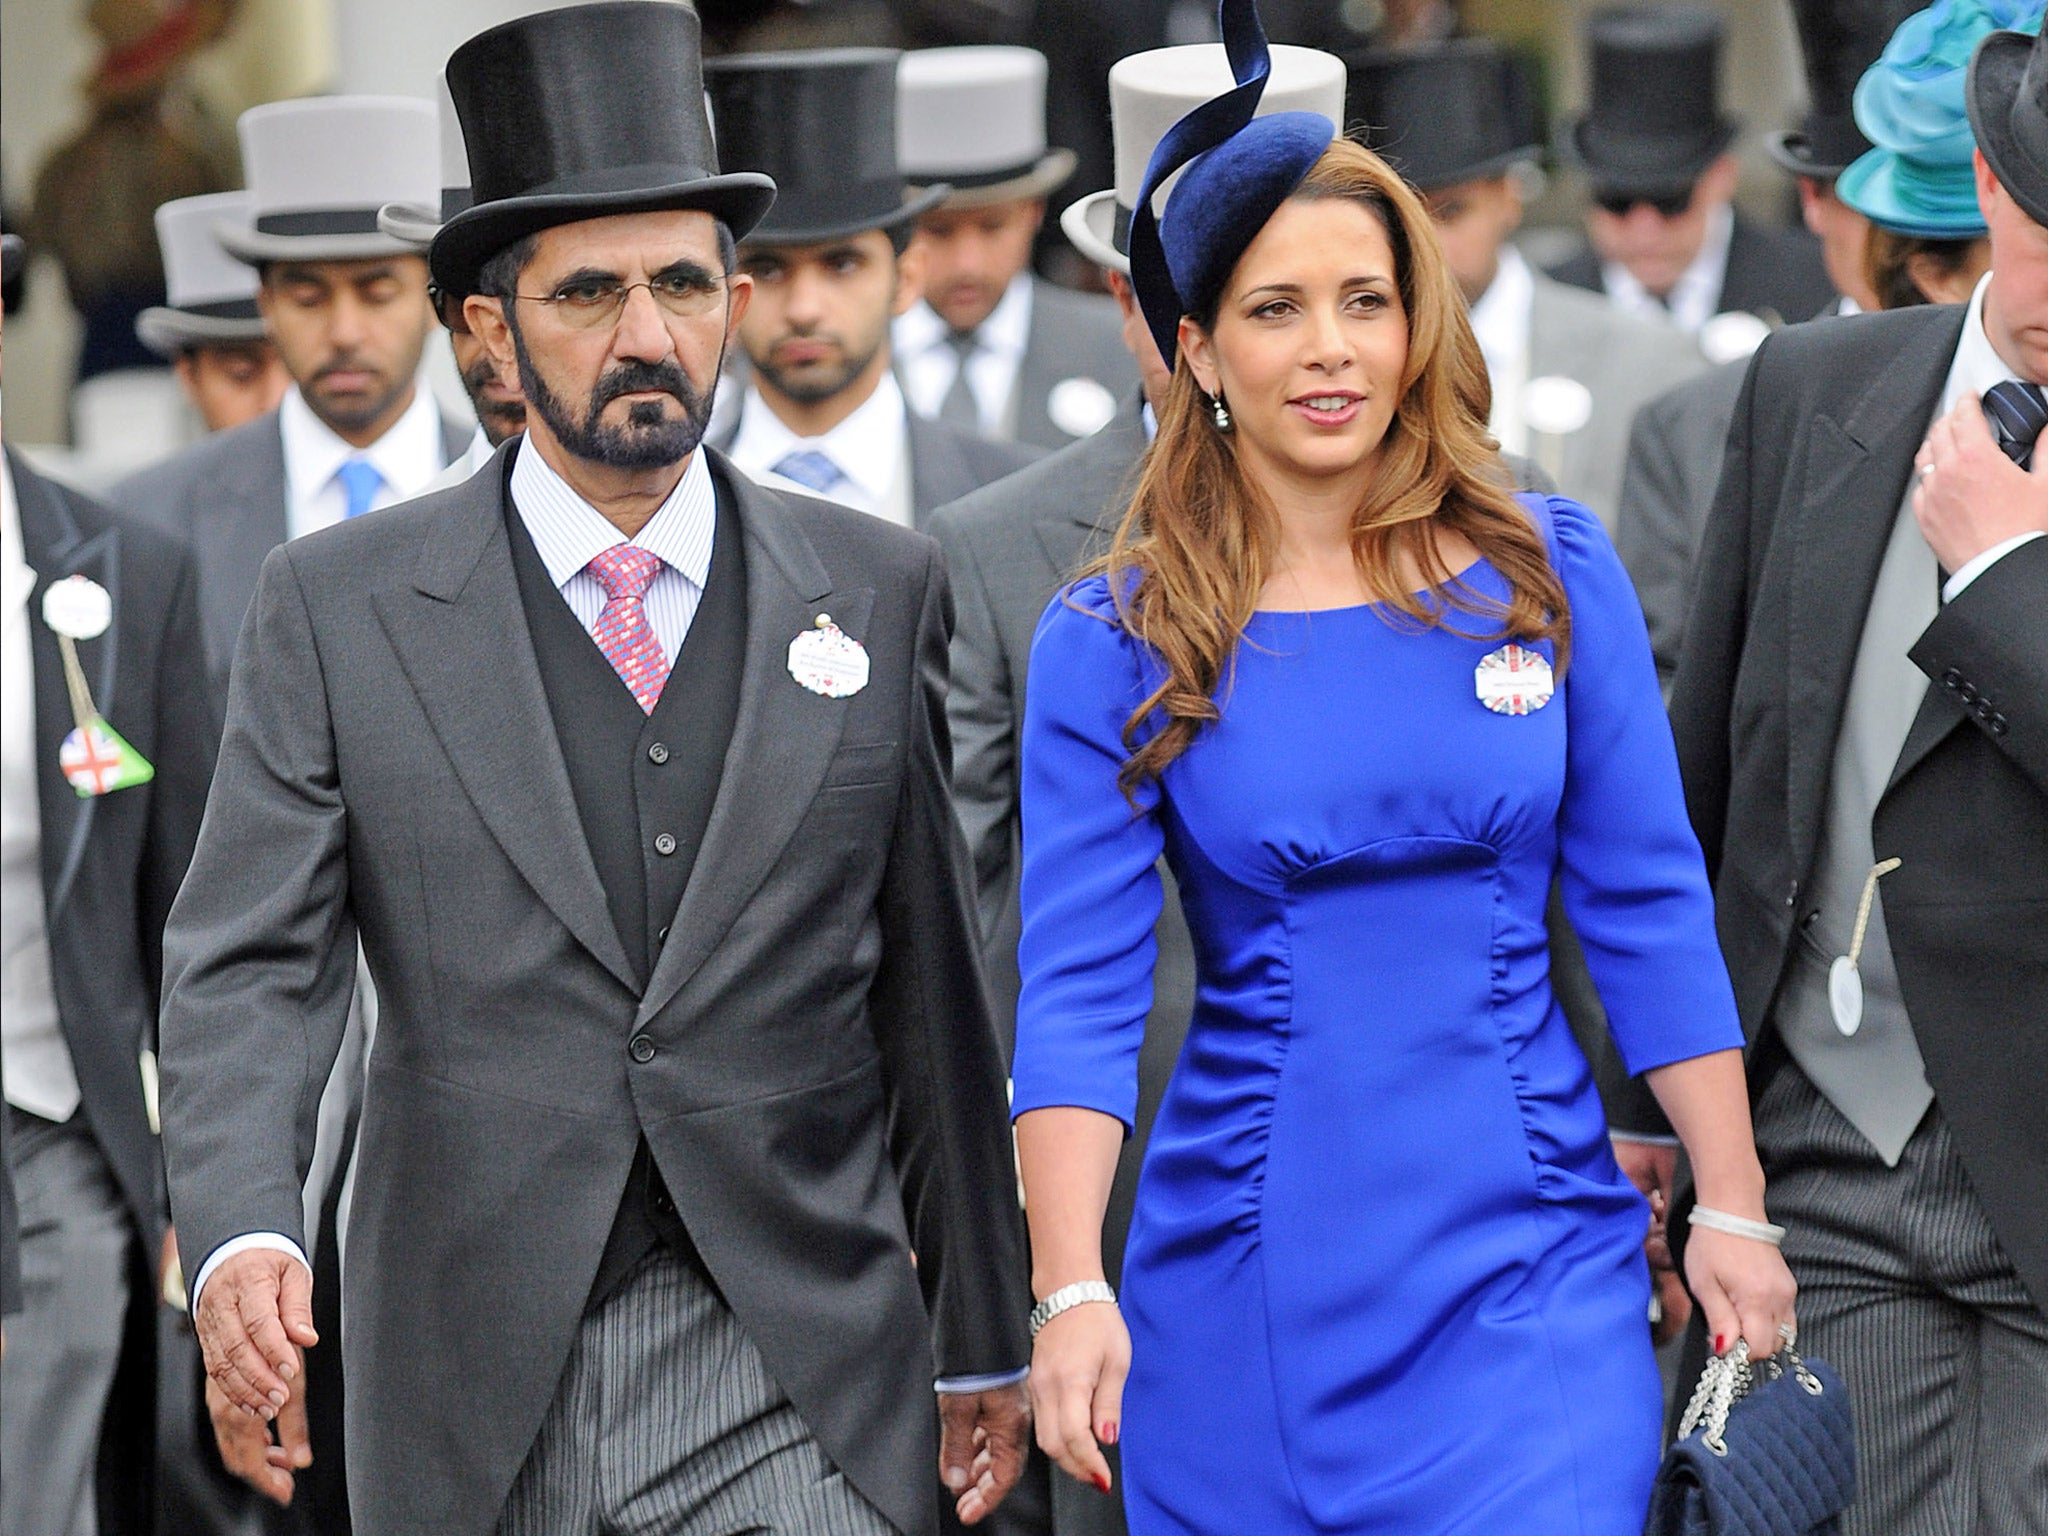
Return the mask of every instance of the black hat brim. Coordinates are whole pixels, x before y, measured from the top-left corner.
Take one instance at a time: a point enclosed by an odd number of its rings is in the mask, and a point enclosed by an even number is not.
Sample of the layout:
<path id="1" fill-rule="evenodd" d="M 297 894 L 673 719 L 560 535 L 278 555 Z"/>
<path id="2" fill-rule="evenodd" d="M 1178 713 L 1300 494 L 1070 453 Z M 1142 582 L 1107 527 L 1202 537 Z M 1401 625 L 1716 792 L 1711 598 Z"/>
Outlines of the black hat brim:
<path id="1" fill-rule="evenodd" d="M 1505 175 L 1518 165 L 1535 163 L 1541 159 L 1541 147 L 1529 144 L 1472 164 L 1434 170 L 1420 177 L 1407 177 L 1411 185 L 1421 192 L 1432 192 L 1460 184 L 1494 179 Z M 1388 157 L 1397 171 L 1401 169 L 1398 160 Z M 1379 151 L 1386 158 L 1386 151 Z"/>
<path id="2" fill-rule="evenodd" d="M 1559 141 L 1564 158 L 1602 192 L 1650 197 L 1674 194 L 1690 189 L 1710 164 L 1727 150 L 1736 136 L 1737 124 L 1723 119 L 1710 132 L 1681 139 L 1638 139 L 1626 160 L 1612 153 L 1618 144 L 1587 143 L 1588 118 L 1573 121 Z"/>
<path id="3" fill-rule="evenodd" d="M 942 203 L 953 193 L 949 184 L 938 184 L 906 193 L 905 200 L 896 208 L 887 212 L 821 223 L 801 220 L 801 200 L 793 200 L 787 207 L 799 216 L 797 222 L 787 225 L 765 218 L 749 237 L 754 243 L 793 246 L 820 244 L 872 231 L 893 233 Z"/>
<path id="4" fill-rule="evenodd" d="M 1813 157 L 1811 141 L 1804 132 L 1797 130 L 1782 130 L 1769 135 L 1764 142 L 1765 152 L 1772 161 L 1789 175 L 1819 180 L 1834 180 L 1847 168 L 1847 162 L 1840 164 L 1827 163 Z"/>
<path id="5" fill-rule="evenodd" d="M 761 221 L 776 198 L 775 183 L 767 176 L 752 172 L 739 172 L 616 191 L 569 190 L 479 202 L 440 226 L 428 253 L 434 284 L 453 295 L 474 293 L 478 271 L 498 252 L 519 241 L 550 228 L 593 219 L 644 212 L 699 211 L 710 213 L 728 226 L 736 240 L 747 237 Z"/>
<path id="6" fill-rule="evenodd" d="M 2048 167 L 2037 164 L 2025 153 L 2011 130 L 2011 115 L 2034 39 L 2031 35 L 2000 30 L 1987 35 L 1979 45 L 1968 67 L 1965 96 L 1968 116 L 1978 146 L 2003 188 L 2035 222 L 2048 227 Z"/>

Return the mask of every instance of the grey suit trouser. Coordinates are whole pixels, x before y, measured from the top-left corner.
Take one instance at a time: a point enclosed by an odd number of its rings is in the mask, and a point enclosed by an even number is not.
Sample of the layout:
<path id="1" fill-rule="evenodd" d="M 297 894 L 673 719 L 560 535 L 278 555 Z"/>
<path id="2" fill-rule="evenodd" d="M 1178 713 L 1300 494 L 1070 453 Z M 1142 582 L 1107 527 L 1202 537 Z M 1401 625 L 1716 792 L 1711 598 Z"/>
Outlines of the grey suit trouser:
<path id="1" fill-rule="evenodd" d="M 554 1398 L 497 1526 L 497 1536 L 893 1536 L 896 1529 L 831 1465 L 723 1301 L 694 1269 L 663 1249 L 642 1262 L 611 1296 L 584 1317 Z"/>
<path id="2" fill-rule="evenodd" d="M 112 1174 L 80 1111 L 67 1122 L 53 1123 L 8 1105 L 8 1152 L 19 1204 L 24 1311 L 6 1320 L 6 1351 L 0 1363 L 0 1536 L 93 1536 L 97 1529 L 95 1481 L 101 1425 L 121 1352 L 134 1228 Z"/>
<path id="3" fill-rule="evenodd" d="M 1756 1129 L 1772 1219 L 1788 1227 L 1783 1251 L 1800 1286 L 1797 1307 L 1801 1350 L 1832 1363 L 1849 1387 L 1856 1420 L 1859 1493 L 1844 1522 L 1844 1536 L 2048 1536 L 2048 1316 L 2032 1301 L 1982 1211 L 1938 1104 L 1929 1109 L 1895 1168 L 1887 1168 L 1867 1141 L 1788 1060 L 1767 1085 L 1756 1106 Z"/>

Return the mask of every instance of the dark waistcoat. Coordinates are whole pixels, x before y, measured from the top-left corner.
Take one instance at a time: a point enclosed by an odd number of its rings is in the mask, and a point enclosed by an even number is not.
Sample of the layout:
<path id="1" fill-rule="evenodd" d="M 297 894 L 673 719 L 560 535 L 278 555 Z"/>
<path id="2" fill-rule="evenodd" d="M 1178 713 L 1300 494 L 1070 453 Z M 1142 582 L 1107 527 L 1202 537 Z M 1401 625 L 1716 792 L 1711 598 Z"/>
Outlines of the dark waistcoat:
<path id="1" fill-rule="evenodd" d="M 693 869 L 719 784 L 736 717 L 746 638 L 743 534 L 726 494 L 719 493 L 712 557 L 703 596 L 653 713 L 647 715 L 562 597 L 511 502 L 508 484 L 506 515 L 521 598 L 578 814 L 624 948 L 643 986 L 650 975 Z M 590 1304 L 600 1302 L 660 1240 L 694 1263 L 695 1251 L 642 1138 L 594 1284 Z"/>

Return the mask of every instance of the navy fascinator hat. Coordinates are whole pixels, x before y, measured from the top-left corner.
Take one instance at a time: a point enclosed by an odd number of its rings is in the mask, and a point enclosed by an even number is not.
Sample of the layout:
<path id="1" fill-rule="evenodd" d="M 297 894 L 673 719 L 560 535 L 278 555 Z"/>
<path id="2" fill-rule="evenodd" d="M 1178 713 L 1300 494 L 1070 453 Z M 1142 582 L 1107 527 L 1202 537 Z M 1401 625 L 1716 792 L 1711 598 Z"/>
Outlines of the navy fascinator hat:
<path id="1" fill-rule="evenodd" d="M 1129 240 L 1132 284 L 1149 327 L 1170 369 L 1176 357 L 1179 318 L 1211 309 L 1241 256 L 1284 201 L 1293 194 L 1335 138 L 1336 126 L 1319 112 L 1285 112 L 1255 117 L 1271 69 L 1267 40 L 1254 0 L 1219 0 L 1219 25 L 1237 87 L 1189 112 L 1161 139 L 1150 161 L 1136 202 Z M 1154 214 L 1154 195 L 1182 167 L 1163 222 Z"/>

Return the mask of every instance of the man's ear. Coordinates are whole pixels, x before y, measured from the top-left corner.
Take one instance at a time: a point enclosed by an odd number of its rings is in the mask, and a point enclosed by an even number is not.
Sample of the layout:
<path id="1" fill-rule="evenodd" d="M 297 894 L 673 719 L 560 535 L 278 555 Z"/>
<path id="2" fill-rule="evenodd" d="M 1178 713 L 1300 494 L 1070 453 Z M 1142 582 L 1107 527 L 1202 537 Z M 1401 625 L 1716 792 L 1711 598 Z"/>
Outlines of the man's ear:
<path id="1" fill-rule="evenodd" d="M 897 284 L 891 310 L 892 315 L 899 316 L 908 312 L 923 296 L 926 277 L 926 250 L 921 242 L 914 241 L 896 258 Z"/>
<path id="2" fill-rule="evenodd" d="M 727 284 L 728 299 L 725 347 L 727 351 L 736 343 L 741 322 L 750 305 L 754 287 L 754 278 L 743 270 L 730 275 Z"/>
<path id="3" fill-rule="evenodd" d="M 504 300 L 494 297 L 471 293 L 462 300 L 462 317 L 473 335 L 482 343 L 498 374 L 500 382 L 508 388 L 520 388 L 516 349 L 504 310 Z"/>

